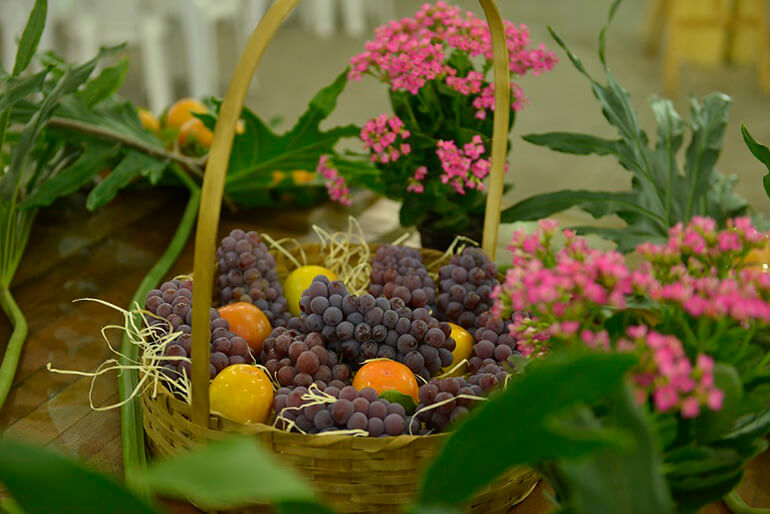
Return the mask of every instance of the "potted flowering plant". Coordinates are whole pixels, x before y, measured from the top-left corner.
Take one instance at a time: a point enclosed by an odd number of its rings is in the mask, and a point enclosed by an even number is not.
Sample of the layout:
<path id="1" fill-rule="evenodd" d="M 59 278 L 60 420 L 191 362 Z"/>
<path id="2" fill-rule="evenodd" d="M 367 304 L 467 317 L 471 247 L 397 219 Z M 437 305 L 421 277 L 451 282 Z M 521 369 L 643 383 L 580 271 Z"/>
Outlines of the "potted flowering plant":
<path id="1" fill-rule="evenodd" d="M 322 157 L 318 170 L 327 180 L 333 198 L 346 202 L 349 198 L 345 181 L 367 187 L 401 203 L 400 221 L 403 226 L 417 226 L 422 236 L 422 246 L 444 248 L 460 233 L 479 241 L 485 200 L 484 179 L 488 176 L 494 88 L 488 77 L 492 62 L 492 47 L 487 23 L 469 12 L 438 2 L 425 5 L 413 16 L 377 28 L 374 40 L 367 42 L 364 52 L 352 58 L 347 79 L 357 81 L 368 75 L 388 86 L 391 111 L 366 122 L 358 135 L 365 149 L 365 155 L 333 154 Z M 505 22 L 511 77 L 551 70 L 557 58 L 541 45 L 536 48 L 531 46 L 527 26 Z M 511 127 L 516 114 L 526 103 L 521 87 L 512 82 Z"/>
<path id="2" fill-rule="evenodd" d="M 686 226 L 679 224 L 671 229 L 668 240 L 661 244 L 644 243 L 636 249 L 643 263 L 632 269 L 619 252 L 593 250 L 570 230 L 558 235 L 555 221 L 542 220 L 534 234 L 515 232 L 511 246 L 513 266 L 495 293 L 495 311 L 506 320 L 525 361 L 543 358 L 569 347 L 582 346 L 614 352 L 633 352 L 639 359 L 630 376 L 638 403 L 644 406 L 653 420 L 663 454 L 666 481 L 679 511 L 692 511 L 731 492 L 741 479 L 744 464 L 767 446 L 762 438 L 770 429 L 770 376 L 768 342 L 770 319 L 770 274 L 749 265 L 751 253 L 764 246 L 768 234 L 757 231 L 747 217 L 730 220 L 722 231 L 711 218 L 695 218 Z M 564 246 L 557 249 L 556 239 L 564 237 Z"/>

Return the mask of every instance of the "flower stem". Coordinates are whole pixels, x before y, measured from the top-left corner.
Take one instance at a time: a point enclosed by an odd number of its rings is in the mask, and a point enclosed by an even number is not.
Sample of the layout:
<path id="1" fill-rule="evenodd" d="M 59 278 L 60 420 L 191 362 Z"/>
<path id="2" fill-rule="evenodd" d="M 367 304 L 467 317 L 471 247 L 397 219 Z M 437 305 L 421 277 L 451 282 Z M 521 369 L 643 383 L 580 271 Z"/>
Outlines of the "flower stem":
<path id="1" fill-rule="evenodd" d="M 10 320 L 14 328 L 11 336 L 8 341 L 8 345 L 0 367 L 0 410 L 1 410 L 10 390 L 20 357 L 24 342 L 26 338 L 28 330 L 27 322 L 22 312 L 16 303 L 10 291 L 9 287 L 3 287 L 0 291 L 0 305 Z"/>
<path id="2" fill-rule="evenodd" d="M 177 167 L 171 166 L 174 171 L 188 188 L 191 194 L 179 225 L 166 250 L 142 281 L 133 296 L 129 310 L 136 303 L 142 305 L 147 293 L 158 285 L 176 261 L 188 240 L 193 228 L 200 200 L 200 187 Z M 139 495 L 149 499 L 149 490 L 135 478 L 146 466 L 146 459 L 141 404 L 141 400 L 138 396 L 121 406 L 121 423 L 125 480 L 128 486 Z M 129 397 L 138 384 L 139 378 L 136 369 L 124 369 L 119 378 L 119 394 L 121 401 Z M 125 335 L 122 340 L 121 353 L 121 363 L 126 365 L 139 360 L 138 347 Z"/>

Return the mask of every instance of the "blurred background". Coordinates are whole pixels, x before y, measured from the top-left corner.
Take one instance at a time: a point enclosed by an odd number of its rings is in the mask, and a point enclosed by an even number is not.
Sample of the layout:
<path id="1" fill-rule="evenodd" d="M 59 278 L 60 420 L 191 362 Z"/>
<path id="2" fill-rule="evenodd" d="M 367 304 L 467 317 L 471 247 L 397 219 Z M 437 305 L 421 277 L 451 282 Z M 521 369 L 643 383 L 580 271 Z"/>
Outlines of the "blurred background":
<path id="1" fill-rule="evenodd" d="M 768 72 L 768 0 L 624 0 L 608 37 L 608 61 L 619 82 L 629 91 L 644 125 L 652 136 L 654 128 L 648 102 L 653 95 L 671 97 L 683 118 L 688 119 L 690 95 L 702 96 L 716 90 L 730 95 L 734 102 L 719 167 L 722 172 L 740 176 L 737 190 L 764 214 L 770 214 L 770 204 L 760 184 L 764 169 L 749 153 L 740 137 L 740 124 L 744 121 L 758 140 L 770 143 L 770 76 Z M 50 14 L 43 45 L 72 60 L 86 60 L 95 54 L 98 47 L 126 41 L 130 67 L 122 95 L 158 113 L 179 97 L 222 96 L 245 39 L 269 4 L 269 0 L 50 0 Z M 551 38 L 546 27 L 553 26 L 590 69 L 601 76 L 596 53 L 598 32 L 606 19 L 611 0 L 499 0 L 505 18 L 531 28 L 532 40 L 556 51 L 561 61 L 551 73 L 519 81 L 529 103 L 516 119 L 508 180 L 516 184 L 505 204 L 536 193 L 562 188 L 625 189 L 631 178 L 610 158 L 568 156 L 526 143 L 519 136 L 527 133 L 563 130 L 613 136 L 584 77 L 577 72 Z M 288 128 L 304 110 L 310 98 L 345 68 L 351 56 L 360 52 L 376 26 L 390 19 L 414 14 L 422 2 L 410 0 L 306 0 L 269 47 L 246 103 L 265 119 L 275 118 L 279 128 Z M 372 79 L 349 84 L 328 123 L 361 123 L 389 108 L 384 87 Z M 33 0 L 0 0 L 1 56 L 6 67 Z M 475 1 L 461 0 L 459 6 L 481 13 Z"/>

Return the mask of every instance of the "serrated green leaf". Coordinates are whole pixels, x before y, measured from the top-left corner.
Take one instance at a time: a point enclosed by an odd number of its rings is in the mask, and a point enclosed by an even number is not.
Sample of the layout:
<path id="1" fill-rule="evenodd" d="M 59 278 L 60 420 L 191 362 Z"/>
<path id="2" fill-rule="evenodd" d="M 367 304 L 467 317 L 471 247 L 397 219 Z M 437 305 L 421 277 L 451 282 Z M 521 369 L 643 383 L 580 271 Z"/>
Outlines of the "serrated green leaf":
<path id="1" fill-rule="evenodd" d="M 105 142 L 95 142 L 90 144 L 76 161 L 70 166 L 62 170 L 57 174 L 44 182 L 37 188 L 21 203 L 20 207 L 26 209 L 47 206 L 59 197 L 71 194 L 90 182 L 96 174 L 103 170 L 106 163 L 112 158 L 118 154 L 119 149 L 118 145 Z"/>
<path id="2" fill-rule="evenodd" d="M 347 70 L 336 78 L 334 82 L 320 91 L 310 102 L 308 109 L 290 130 L 280 135 L 273 132 L 267 124 L 246 108 L 241 115 L 245 125 L 245 133 L 235 136 L 226 179 L 225 190 L 228 195 L 244 197 L 242 193 L 256 182 L 268 183 L 272 182 L 272 171 L 315 170 L 320 156 L 332 153 L 335 146 L 340 139 L 357 135 L 360 129 L 352 125 L 322 131 L 318 125 L 334 110 L 338 96 L 343 90 L 347 81 Z M 210 127 L 215 120 L 214 116 L 200 116 Z"/>
<path id="3" fill-rule="evenodd" d="M 84 88 L 77 94 L 80 98 L 88 107 L 92 107 L 115 94 L 122 84 L 124 80 L 128 65 L 128 59 L 123 57 L 117 65 L 105 69 L 96 77 L 86 83 Z"/>
<path id="4" fill-rule="evenodd" d="M 18 143 L 13 148 L 9 169 L 0 182 L 0 198 L 10 198 L 25 178 L 24 174 L 28 172 L 26 168 L 33 148 L 45 125 L 64 97 L 73 92 L 86 81 L 99 61 L 115 52 L 123 46 L 108 48 L 102 48 L 96 57 L 86 63 L 67 70 L 48 95 L 44 99 L 37 110 L 26 125 L 21 131 L 21 137 Z"/>
<path id="5" fill-rule="evenodd" d="M 530 364 L 523 375 L 512 380 L 504 391 L 499 392 L 465 418 L 445 442 L 439 455 L 427 469 L 421 486 L 420 503 L 425 505 L 462 502 L 469 498 L 478 488 L 492 480 L 505 470 L 515 465 L 532 463 L 555 458 L 573 458 L 602 449 L 618 447 L 621 441 L 603 432 L 590 437 L 583 431 L 576 438 L 562 432 L 556 435 L 552 429 L 551 419 L 576 405 L 595 401 L 621 386 L 623 376 L 637 360 L 630 354 L 581 353 L 552 355 L 548 359 Z M 494 444 L 478 444 L 479 441 L 494 441 Z"/>
<path id="6" fill-rule="evenodd" d="M 251 503 L 289 504 L 283 511 L 292 513 L 292 506 L 315 506 L 316 512 L 323 512 L 316 503 L 313 489 L 298 474 L 281 463 L 256 440 L 248 438 L 238 438 L 229 441 L 213 443 L 188 453 L 153 463 L 138 479 L 156 494 L 179 498 L 186 498 L 198 505 L 212 509 L 241 506 Z"/>
<path id="7" fill-rule="evenodd" d="M 106 509 L 115 514 L 158 514 L 155 509 L 141 501 L 122 486 L 107 476 L 88 469 L 79 464 L 69 460 L 54 452 L 37 446 L 0 438 L 0 482 L 26 513 L 69 514 L 73 513 L 88 514 L 104 513 Z"/>
<path id="8" fill-rule="evenodd" d="M 703 103 L 699 104 L 695 98 L 691 98 L 691 116 L 690 123 L 692 130 L 691 142 L 686 151 L 685 171 L 688 187 L 687 205 L 685 211 L 685 220 L 694 215 L 709 215 L 709 212 L 698 208 L 700 199 L 706 194 L 716 172 L 714 166 L 721 152 L 724 134 L 729 117 L 729 108 L 732 102 L 728 96 L 721 93 L 712 93 L 704 98 Z"/>
<path id="9" fill-rule="evenodd" d="M 135 150 L 129 150 L 117 166 L 109 173 L 105 179 L 92 189 L 87 198 L 86 207 L 92 211 L 97 209 L 112 200 L 119 190 L 131 183 L 134 179 L 141 175 L 150 175 L 161 172 L 167 163 Z"/>
<path id="10" fill-rule="evenodd" d="M 32 59 L 36 51 L 45 26 L 47 13 L 47 0 L 36 0 L 28 18 L 18 46 L 12 74 L 16 76 L 20 75 L 28 66 Z"/>

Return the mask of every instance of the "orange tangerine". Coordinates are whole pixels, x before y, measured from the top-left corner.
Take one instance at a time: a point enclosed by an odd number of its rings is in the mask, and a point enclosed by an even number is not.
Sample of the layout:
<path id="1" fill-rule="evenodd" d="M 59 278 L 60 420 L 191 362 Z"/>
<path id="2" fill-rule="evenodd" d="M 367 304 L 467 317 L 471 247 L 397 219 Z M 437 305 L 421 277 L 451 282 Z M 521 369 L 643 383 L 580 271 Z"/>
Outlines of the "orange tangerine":
<path id="1" fill-rule="evenodd" d="M 160 123 L 157 117 L 150 111 L 145 109 L 139 108 L 137 111 L 137 115 L 144 129 L 154 133 L 159 133 L 161 128 Z"/>
<path id="2" fill-rule="evenodd" d="M 219 313 L 228 323 L 231 331 L 246 340 L 250 348 L 258 355 L 261 351 L 263 342 L 270 334 L 272 330 L 271 324 L 265 314 L 259 308 L 252 304 L 247 302 L 238 302 L 218 308 Z"/>
<path id="3" fill-rule="evenodd" d="M 209 148 L 213 140 L 213 132 L 205 126 L 203 122 L 198 118 L 193 117 L 182 125 L 179 131 L 178 138 L 179 145 L 182 146 L 190 142 L 197 142 L 202 148 Z"/>
<path id="4" fill-rule="evenodd" d="M 180 129 L 186 122 L 194 118 L 193 113 L 205 113 L 209 111 L 202 103 L 197 100 L 190 98 L 184 98 L 179 100 L 175 103 L 167 110 L 165 118 L 165 123 L 167 127 Z"/>
<path id="5" fill-rule="evenodd" d="M 406 365 L 392 360 L 383 359 L 381 360 L 374 360 L 365 364 L 356 373 L 352 385 L 359 391 L 367 387 L 375 389 L 379 394 L 388 391 L 396 391 L 402 394 L 412 397 L 416 403 L 419 403 L 418 391 L 419 389 L 417 381 L 414 374 Z"/>

